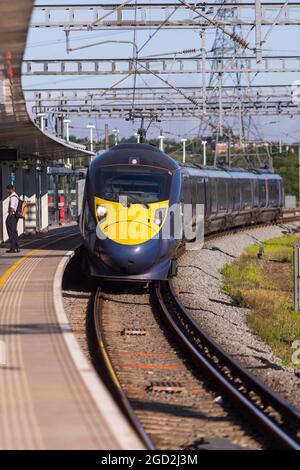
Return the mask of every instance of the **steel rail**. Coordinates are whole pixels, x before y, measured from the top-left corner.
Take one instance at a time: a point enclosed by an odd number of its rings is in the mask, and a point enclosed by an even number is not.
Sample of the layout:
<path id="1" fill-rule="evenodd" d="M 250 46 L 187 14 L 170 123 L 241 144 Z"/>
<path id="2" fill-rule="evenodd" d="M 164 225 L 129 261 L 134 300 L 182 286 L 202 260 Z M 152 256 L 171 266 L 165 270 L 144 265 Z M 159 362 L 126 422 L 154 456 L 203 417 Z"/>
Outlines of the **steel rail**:
<path id="1" fill-rule="evenodd" d="M 178 298 L 171 281 L 157 281 L 154 285 L 154 293 L 157 304 L 163 318 L 175 337 L 188 352 L 200 370 L 211 377 L 218 387 L 222 389 L 224 394 L 228 396 L 239 412 L 246 416 L 259 431 L 265 433 L 283 449 L 300 450 L 300 412 L 274 392 L 228 354 L 201 329 Z M 275 414 L 276 418 L 270 415 Z"/>
<path id="2" fill-rule="evenodd" d="M 93 336 L 92 340 L 95 345 L 97 353 L 101 359 L 101 368 L 104 366 L 107 385 L 122 410 L 134 429 L 145 445 L 148 450 L 154 450 L 155 446 L 143 427 L 121 386 L 108 353 L 107 348 L 102 332 L 102 297 L 101 290 L 99 287 L 96 292 L 93 305 L 92 332 Z"/>

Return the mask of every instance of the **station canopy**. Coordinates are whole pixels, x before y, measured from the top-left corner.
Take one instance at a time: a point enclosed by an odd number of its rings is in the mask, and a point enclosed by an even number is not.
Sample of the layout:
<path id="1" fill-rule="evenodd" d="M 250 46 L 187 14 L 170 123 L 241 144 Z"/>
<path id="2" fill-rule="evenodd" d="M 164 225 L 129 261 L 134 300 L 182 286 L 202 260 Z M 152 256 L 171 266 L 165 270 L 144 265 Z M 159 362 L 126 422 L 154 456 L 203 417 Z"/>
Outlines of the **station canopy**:
<path id="1" fill-rule="evenodd" d="M 80 156 L 93 155 L 89 152 L 82 150 L 76 144 L 68 143 L 52 135 L 43 133 L 33 122 L 27 113 L 26 106 L 21 84 L 21 67 L 33 5 L 33 0 L 15 0 L 10 2 L 4 1 L 0 3 L 1 26 L 0 31 L 0 161 L 14 159 L 17 154 L 22 158 L 26 159 L 55 160 Z"/>

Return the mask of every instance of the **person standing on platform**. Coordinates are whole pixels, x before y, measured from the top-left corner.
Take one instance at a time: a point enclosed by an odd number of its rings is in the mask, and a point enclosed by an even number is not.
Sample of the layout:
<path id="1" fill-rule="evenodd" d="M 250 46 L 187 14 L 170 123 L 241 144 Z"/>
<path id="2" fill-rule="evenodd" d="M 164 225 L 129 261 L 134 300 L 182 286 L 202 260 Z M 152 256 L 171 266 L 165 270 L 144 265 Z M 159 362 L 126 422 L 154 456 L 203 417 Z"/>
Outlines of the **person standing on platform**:
<path id="1" fill-rule="evenodd" d="M 17 194 L 13 185 L 11 183 L 6 187 L 9 195 L 9 199 L 8 214 L 6 220 L 6 227 L 9 239 L 10 249 L 5 252 L 9 253 L 15 253 L 20 252 L 18 243 L 18 239 L 17 224 L 18 220 L 16 216 L 19 201 L 19 197 Z"/>

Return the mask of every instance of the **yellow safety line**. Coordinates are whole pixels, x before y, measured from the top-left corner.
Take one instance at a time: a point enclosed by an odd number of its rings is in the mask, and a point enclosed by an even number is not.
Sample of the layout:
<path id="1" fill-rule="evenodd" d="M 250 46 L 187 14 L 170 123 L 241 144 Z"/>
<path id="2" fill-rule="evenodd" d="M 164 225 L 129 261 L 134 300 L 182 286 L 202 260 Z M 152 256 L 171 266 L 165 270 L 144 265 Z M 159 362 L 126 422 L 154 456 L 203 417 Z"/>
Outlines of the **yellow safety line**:
<path id="1" fill-rule="evenodd" d="M 12 273 L 16 270 L 18 266 L 22 264 L 27 258 L 31 256 L 38 251 L 37 249 L 33 249 L 15 262 L 12 266 L 10 266 L 2 276 L 1 278 L 0 276 L 0 288 L 2 288 L 4 284 Z"/>

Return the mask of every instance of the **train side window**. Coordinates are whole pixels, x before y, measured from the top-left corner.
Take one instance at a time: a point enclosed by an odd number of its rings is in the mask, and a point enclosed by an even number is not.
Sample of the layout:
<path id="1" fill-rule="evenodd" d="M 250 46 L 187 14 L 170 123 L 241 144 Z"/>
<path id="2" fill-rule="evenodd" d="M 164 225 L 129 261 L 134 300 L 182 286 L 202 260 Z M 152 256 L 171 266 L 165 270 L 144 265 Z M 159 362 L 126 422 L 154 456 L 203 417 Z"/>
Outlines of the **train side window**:
<path id="1" fill-rule="evenodd" d="M 184 175 L 182 177 L 182 202 L 186 204 L 189 204 L 191 201 L 190 184 L 190 180 L 188 176 Z"/>
<path id="2" fill-rule="evenodd" d="M 216 183 L 215 178 L 211 177 L 209 177 L 206 183 L 206 205 L 207 209 L 206 210 L 208 214 L 212 214 L 217 212 L 217 198 Z"/>
<path id="3" fill-rule="evenodd" d="M 258 183 L 260 182 L 256 179 L 254 180 L 253 181 L 253 207 L 257 208 L 258 206 L 259 208 L 259 188 Z"/>
<path id="4" fill-rule="evenodd" d="M 242 208 L 251 208 L 252 206 L 252 192 L 251 181 L 249 180 L 243 180 L 241 181 L 242 193 Z"/>
<path id="5" fill-rule="evenodd" d="M 211 192 L 212 188 L 211 184 L 211 180 L 212 179 L 208 178 L 205 183 L 206 185 L 206 213 L 209 214 L 210 214 L 212 210 L 211 205 Z"/>
<path id="6" fill-rule="evenodd" d="M 281 180 L 277 180 L 276 185 L 277 183 L 277 202 L 279 207 L 282 207 L 283 203 L 283 195 L 282 182 Z"/>
<path id="7" fill-rule="evenodd" d="M 210 181 L 210 187 L 211 205 L 211 211 L 212 213 L 216 213 L 217 211 L 217 183 L 215 178 L 211 178 Z"/>
<path id="8" fill-rule="evenodd" d="M 228 205 L 227 209 L 230 213 L 233 209 L 234 205 L 234 179 L 232 178 L 229 180 L 227 180 L 227 191 Z"/>
<path id="9" fill-rule="evenodd" d="M 234 179 L 233 182 L 233 189 L 234 199 L 233 206 L 234 210 L 240 210 L 241 194 L 241 187 L 240 180 L 238 179 Z"/>
<path id="10" fill-rule="evenodd" d="M 200 204 L 205 204 L 205 194 L 204 179 L 201 178 L 197 179 L 197 203 Z"/>
<path id="11" fill-rule="evenodd" d="M 259 185 L 259 207 L 265 207 L 266 205 L 266 184 L 265 180 L 260 180 L 258 181 Z"/>
<path id="12" fill-rule="evenodd" d="M 221 179 L 221 177 L 218 181 L 218 211 L 226 211 L 227 209 L 227 183 L 225 179 Z"/>
<path id="13" fill-rule="evenodd" d="M 193 205 L 195 205 L 197 202 L 197 181 L 195 176 L 194 175 L 191 179 L 191 184 L 192 200 Z"/>
<path id="14" fill-rule="evenodd" d="M 194 220 L 196 212 L 197 194 L 197 181 L 195 176 L 192 176 L 191 179 L 191 186 L 192 204 L 192 216 Z"/>

